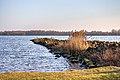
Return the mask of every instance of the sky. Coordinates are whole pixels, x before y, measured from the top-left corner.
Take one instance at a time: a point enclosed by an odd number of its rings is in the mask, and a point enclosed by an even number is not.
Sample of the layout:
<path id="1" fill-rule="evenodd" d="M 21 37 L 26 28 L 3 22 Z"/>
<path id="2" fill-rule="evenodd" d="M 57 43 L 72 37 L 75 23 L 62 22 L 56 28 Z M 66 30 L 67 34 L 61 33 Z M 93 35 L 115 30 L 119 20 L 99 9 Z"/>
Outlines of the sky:
<path id="1" fill-rule="evenodd" d="M 11 30 L 50 30 L 63 31 L 80 30 L 84 29 L 88 31 L 95 31 L 93 30 L 100 31 L 110 31 L 113 29 L 120 29 L 120 0 L 0 0 L 0 31 Z"/>

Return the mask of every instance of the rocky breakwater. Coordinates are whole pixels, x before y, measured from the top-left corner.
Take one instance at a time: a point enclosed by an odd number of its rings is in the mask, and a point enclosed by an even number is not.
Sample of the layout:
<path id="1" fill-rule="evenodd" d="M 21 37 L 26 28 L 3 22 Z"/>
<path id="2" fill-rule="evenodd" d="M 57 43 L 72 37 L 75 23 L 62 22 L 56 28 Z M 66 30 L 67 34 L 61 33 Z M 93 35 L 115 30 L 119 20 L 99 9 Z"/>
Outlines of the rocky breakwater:
<path id="1" fill-rule="evenodd" d="M 74 49 L 70 51 L 69 52 L 66 48 L 65 50 L 65 42 L 66 44 L 67 40 L 60 40 L 49 38 L 38 38 L 36 39 L 35 39 L 30 40 L 36 44 L 39 44 L 48 48 L 50 51 L 52 53 L 58 57 L 62 56 L 66 58 L 72 63 L 81 63 L 80 67 L 81 66 L 85 66 L 83 67 L 89 68 L 103 66 L 105 65 L 101 65 L 103 64 L 99 62 L 99 59 L 97 62 L 96 56 L 92 56 L 96 54 L 98 57 L 100 54 L 104 54 L 106 51 L 107 50 L 112 49 L 110 50 L 114 51 L 120 48 L 120 42 L 113 42 L 97 41 L 87 41 L 89 45 L 89 47 L 85 50 L 78 51 L 74 51 Z"/>
<path id="2" fill-rule="evenodd" d="M 62 56 L 68 59 L 68 62 L 73 63 L 80 63 L 80 67 L 90 68 L 104 66 L 120 66 L 120 42 L 113 42 L 97 41 L 87 41 L 86 39 L 86 35 L 85 37 L 84 31 L 79 31 L 81 32 L 75 32 L 70 35 L 68 40 L 60 40 L 49 38 L 42 38 L 32 39 L 31 41 L 35 43 L 35 44 L 39 44 L 46 47 L 50 50 L 50 52 L 56 55 L 56 57 L 58 57 Z"/>
<path id="3" fill-rule="evenodd" d="M 89 45 L 90 45 L 88 49 L 86 49 L 90 52 L 95 52 L 102 53 L 108 49 L 110 49 L 114 50 L 118 48 L 120 48 L 120 42 L 112 42 L 100 41 L 94 40 L 96 41 L 88 41 Z"/>

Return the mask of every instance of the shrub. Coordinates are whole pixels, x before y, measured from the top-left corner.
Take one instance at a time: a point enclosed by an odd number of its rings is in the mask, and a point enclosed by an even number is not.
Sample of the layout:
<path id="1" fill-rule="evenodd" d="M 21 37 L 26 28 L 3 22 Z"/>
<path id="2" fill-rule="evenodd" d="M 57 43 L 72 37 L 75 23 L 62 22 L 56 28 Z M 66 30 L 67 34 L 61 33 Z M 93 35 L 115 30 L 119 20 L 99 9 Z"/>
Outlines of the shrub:
<path id="1" fill-rule="evenodd" d="M 120 49 L 118 48 L 114 49 L 116 50 L 111 49 L 107 49 L 104 53 L 94 54 L 92 55 L 91 59 L 95 59 L 93 61 L 97 62 L 98 63 L 102 66 L 120 66 Z"/>
<path id="2" fill-rule="evenodd" d="M 69 40 L 64 44 L 64 47 L 67 51 L 72 52 L 79 52 L 83 50 L 86 50 L 89 46 L 86 40 L 86 37 L 83 30 L 82 31 L 71 33 L 73 34 L 69 36 Z"/>

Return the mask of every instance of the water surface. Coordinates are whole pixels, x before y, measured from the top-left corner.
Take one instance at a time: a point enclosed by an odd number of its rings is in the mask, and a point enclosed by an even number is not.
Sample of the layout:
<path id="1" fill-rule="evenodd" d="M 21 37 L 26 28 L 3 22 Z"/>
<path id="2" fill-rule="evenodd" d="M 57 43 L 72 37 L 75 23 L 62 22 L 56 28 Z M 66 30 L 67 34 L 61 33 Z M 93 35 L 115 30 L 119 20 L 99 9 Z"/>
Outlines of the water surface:
<path id="1" fill-rule="evenodd" d="M 69 66 L 65 59 L 63 57 L 57 58 L 56 59 L 55 55 L 51 54 L 47 48 L 40 45 L 37 45 L 30 41 L 32 39 L 37 37 L 35 36 L 0 36 L 0 73 L 8 72 L 21 71 L 39 71 L 44 72 L 59 71 L 63 71 L 69 69 Z"/>
<path id="2" fill-rule="evenodd" d="M 0 73 L 10 72 L 19 71 L 32 71 L 49 72 L 62 71 L 74 68 L 70 66 L 67 61 L 63 57 L 57 58 L 51 53 L 49 51 L 46 47 L 39 45 L 37 45 L 30 41 L 31 39 L 38 38 L 53 38 L 57 39 L 62 40 L 68 39 L 68 36 L 0 36 Z M 90 40 L 96 40 L 107 41 L 111 41 L 109 42 L 115 41 L 119 42 L 120 40 L 120 36 L 87 36 L 87 39 Z"/>

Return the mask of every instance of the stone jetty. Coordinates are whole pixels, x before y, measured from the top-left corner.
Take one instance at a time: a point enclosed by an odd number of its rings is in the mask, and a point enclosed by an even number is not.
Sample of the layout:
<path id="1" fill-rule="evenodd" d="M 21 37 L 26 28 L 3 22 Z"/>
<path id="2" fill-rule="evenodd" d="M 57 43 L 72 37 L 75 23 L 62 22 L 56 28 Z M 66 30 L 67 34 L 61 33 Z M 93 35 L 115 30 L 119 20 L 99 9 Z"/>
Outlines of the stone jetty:
<path id="1" fill-rule="evenodd" d="M 56 57 L 58 57 L 62 56 L 66 58 L 72 63 L 78 63 L 82 64 L 79 66 L 82 66 L 86 68 L 90 68 L 103 66 L 92 59 L 91 58 L 90 56 L 95 53 L 96 54 L 103 54 L 106 50 L 110 49 L 115 51 L 116 50 L 120 48 L 120 42 L 114 42 L 98 41 L 99 40 L 91 41 L 87 41 L 89 45 L 89 47 L 85 50 L 80 51 L 76 52 L 78 51 L 68 52 L 65 48 L 64 50 L 64 46 L 63 44 L 69 40 L 60 40 L 49 38 L 35 38 L 37 39 L 32 39 L 31 41 L 36 44 L 39 44 L 48 48 L 52 54 L 53 53 Z M 62 46 L 61 44 L 62 42 Z"/>

